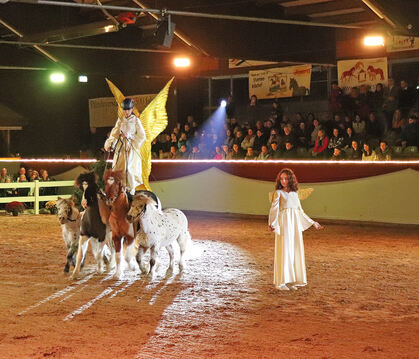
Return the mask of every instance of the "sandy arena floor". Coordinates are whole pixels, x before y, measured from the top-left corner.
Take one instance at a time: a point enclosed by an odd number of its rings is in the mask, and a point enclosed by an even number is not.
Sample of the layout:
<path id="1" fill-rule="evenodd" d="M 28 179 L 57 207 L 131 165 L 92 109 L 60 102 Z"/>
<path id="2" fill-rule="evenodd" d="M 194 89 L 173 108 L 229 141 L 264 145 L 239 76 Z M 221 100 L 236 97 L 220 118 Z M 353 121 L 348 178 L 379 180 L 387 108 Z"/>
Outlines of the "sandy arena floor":
<path id="1" fill-rule="evenodd" d="M 419 358 L 418 332 L 419 306 L 419 237 L 417 228 L 329 225 L 322 231 L 308 230 L 305 234 L 306 259 L 309 285 L 297 291 L 279 292 L 272 285 L 274 239 L 264 220 L 190 216 L 190 228 L 194 244 L 187 261 L 188 268 L 179 275 L 177 268 L 173 276 L 164 276 L 169 260 L 165 251 L 157 278 L 141 277 L 138 273 L 126 272 L 124 280 L 118 281 L 95 273 L 90 248 L 83 278 L 72 283 L 64 273 L 65 251 L 58 222 L 54 216 L 24 216 L 0 216 L 0 358 L 182 358 Z"/>

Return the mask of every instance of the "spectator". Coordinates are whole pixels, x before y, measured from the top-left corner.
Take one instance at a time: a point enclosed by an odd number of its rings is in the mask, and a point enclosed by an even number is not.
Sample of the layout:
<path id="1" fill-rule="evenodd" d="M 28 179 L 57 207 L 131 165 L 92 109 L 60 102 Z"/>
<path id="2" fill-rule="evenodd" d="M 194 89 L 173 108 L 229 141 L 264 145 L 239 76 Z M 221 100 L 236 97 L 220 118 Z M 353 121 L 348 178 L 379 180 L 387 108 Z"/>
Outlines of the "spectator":
<path id="1" fill-rule="evenodd" d="M 372 94 L 371 99 L 372 100 L 370 108 L 375 111 L 380 111 L 383 109 L 384 101 L 384 89 L 382 84 L 380 83 L 378 83 L 375 88 L 375 92 Z"/>
<path id="2" fill-rule="evenodd" d="M 367 139 L 378 139 L 381 137 L 381 133 L 380 126 L 377 120 L 376 115 L 374 112 L 370 112 L 368 118 L 368 122 L 366 123 L 366 127 Z"/>
<path id="3" fill-rule="evenodd" d="M 281 152 L 277 143 L 278 142 L 273 141 L 271 144 L 271 148 L 270 157 L 272 159 L 280 159 L 281 157 Z"/>
<path id="4" fill-rule="evenodd" d="M 282 139 L 284 144 L 287 142 L 288 142 L 292 143 L 293 147 L 295 147 L 297 142 L 294 132 L 292 130 L 292 126 L 293 125 L 289 124 L 285 126 L 283 130 L 284 131 L 284 135 Z M 285 150 L 285 147 L 284 148 Z"/>
<path id="5" fill-rule="evenodd" d="M 409 116 L 409 121 L 408 125 L 404 128 L 401 134 L 402 146 L 403 147 L 411 146 L 415 146 L 419 147 L 419 128 L 418 119 L 416 115 L 413 115 Z"/>
<path id="6" fill-rule="evenodd" d="M 250 102 L 247 109 L 247 123 L 248 121 L 250 127 L 253 127 L 260 116 L 260 108 L 258 104 L 258 100 L 256 95 L 252 95 L 250 99 Z"/>
<path id="7" fill-rule="evenodd" d="M 313 156 L 321 158 L 326 158 L 328 157 L 327 148 L 329 140 L 329 138 L 325 135 L 325 131 L 322 129 L 318 130 L 318 135 L 315 141 L 315 143 L 313 151 Z"/>
<path id="8" fill-rule="evenodd" d="M 399 108 L 401 109 L 403 118 L 407 118 L 410 110 L 415 105 L 416 99 L 416 90 L 411 87 L 409 87 L 407 81 L 403 80 L 400 83 L 399 104 Z"/>
<path id="9" fill-rule="evenodd" d="M 27 172 L 25 167 L 20 167 L 20 168 L 17 175 L 15 177 L 15 181 L 17 181 L 18 182 L 21 177 L 22 173 L 26 178 L 27 179 L 28 179 L 27 175 L 26 171 Z"/>
<path id="10" fill-rule="evenodd" d="M 200 155 L 199 147 L 196 145 L 195 145 L 192 147 L 192 151 L 189 153 L 188 158 L 189 159 L 196 160 L 201 158 L 201 153 Z M 220 151 L 221 154 L 221 151 L 219 147 L 218 148 Z"/>
<path id="11" fill-rule="evenodd" d="M 347 159 L 354 160 L 361 160 L 362 158 L 362 152 L 357 141 L 355 140 L 353 140 L 351 144 L 351 148 L 346 151 L 347 155 Z"/>
<path id="12" fill-rule="evenodd" d="M 244 159 L 247 160 L 255 160 L 256 158 L 255 153 L 254 155 L 253 149 L 252 147 L 248 147 L 247 150 L 246 155 Z"/>
<path id="13" fill-rule="evenodd" d="M 268 149 L 266 145 L 262 145 L 261 147 L 261 151 L 258 156 L 257 159 L 258 160 L 266 160 L 270 158 L 270 153 L 269 155 Z"/>
<path id="14" fill-rule="evenodd" d="M 222 148 L 222 158 L 223 160 L 227 160 L 231 158 L 230 151 L 229 147 L 227 145 L 223 145 Z"/>
<path id="15" fill-rule="evenodd" d="M 8 174 L 7 168 L 3 168 L 1 169 L 0 178 L 0 183 L 6 183 L 6 181 L 9 177 L 10 178 Z"/>
<path id="16" fill-rule="evenodd" d="M 186 146 L 184 147 L 189 147 L 190 145 L 189 141 L 187 139 L 186 133 L 182 132 L 178 141 L 177 146 L 178 144 L 178 149 L 179 149 L 184 145 Z"/>
<path id="17" fill-rule="evenodd" d="M 274 99 L 269 117 L 273 120 L 274 124 L 275 124 L 279 123 L 282 117 L 283 113 L 280 103 L 278 99 Z"/>
<path id="18" fill-rule="evenodd" d="M 383 106 L 382 106 L 386 119 L 387 128 L 391 128 L 393 116 L 395 111 L 398 107 L 398 100 L 400 89 L 396 86 L 394 84 L 394 80 L 390 78 L 389 77 L 388 83 L 388 87 L 384 91 L 384 99 Z"/>
<path id="19" fill-rule="evenodd" d="M 235 106 L 233 98 L 231 95 L 229 95 L 226 102 L 227 102 L 226 105 L 225 109 L 227 118 L 233 118 L 235 115 Z"/>
<path id="20" fill-rule="evenodd" d="M 179 153 L 178 152 L 177 145 L 172 145 L 170 148 L 170 153 L 169 151 L 168 159 L 179 159 L 180 157 Z"/>
<path id="21" fill-rule="evenodd" d="M 161 148 L 161 144 L 158 140 L 158 138 L 156 138 L 152 141 L 151 148 L 151 154 L 152 158 L 156 159 L 160 157 Z"/>
<path id="22" fill-rule="evenodd" d="M 363 146 L 362 161 L 376 161 L 377 159 L 377 157 L 375 151 L 372 150 L 369 144 L 365 143 L 364 144 Z"/>
<path id="23" fill-rule="evenodd" d="M 236 144 L 239 146 L 241 146 L 242 142 L 243 142 L 244 138 L 243 134 L 241 130 L 238 130 L 235 135 L 234 142 L 233 140 L 233 145 Z"/>
<path id="24" fill-rule="evenodd" d="M 366 135 L 366 124 L 364 120 L 361 120 L 361 118 L 359 114 L 355 114 L 355 119 L 352 124 L 353 131 L 355 135 L 358 139 L 364 139 Z"/>
<path id="25" fill-rule="evenodd" d="M 310 137 L 310 133 L 308 128 L 307 127 L 305 122 L 300 122 L 295 132 L 295 134 L 297 138 L 297 146 L 300 147 L 308 148 L 309 147 Z"/>
<path id="26" fill-rule="evenodd" d="M 344 131 L 345 127 L 345 126 L 341 118 L 338 114 L 335 114 L 332 120 L 327 121 L 326 125 L 327 133 L 330 137 L 332 135 L 333 131 L 334 128 L 338 128 L 340 132 L 341 131 Z"/>
<path id="27" fill-rule="evenodd" d="M 328 148 L 331 155 L 332 155 L 334 151 L 333 150 L 337 147 L 342 147 L 344 142 L 344 140 L 343 135 L 342 137 L 338 128 L 334 128 L 328 144 Z"/>
<path id="28" fill-rule="evenodd" d="M 163 137 L 164 140 L 163 141 L 161 144 L 160 152 L 159 154 L 159 158 L 167 158 L 167 157 L 170 152 L 171 140 L 171 136 L 168 134 L 164 134 Z"/>
<path id="29" fill-rule="evenodd" d="M 16 195 L 19 196 L 28 196 L 30 189 L 31 188 L 19 188 L 17 189 L 16 190 Z M 21 173 L 18 178 L 17 181 L 17 182 L 21 183 L 22 182 L 28 182 L 28 181 L 25 174 L 23 173 Z"/>
<path id="30" fill-rule="evenodd" d="M 229 147 L 227 148 L 232 148 L 234 140 L 234 136 L 233 138 L 231 129 L 227 129 L 226 132 L 226 136 L 224 140 L 224 145 L 226 145 Z"/>
<path id="31" fill-rule="evenodd" d="M 311 133 L 311 138 L 310 145 L 314 145 L 318 135 L 318 131 L 323 128 L 322 127 L 317 119 L 314 119 L 313 121 L 313 125 L 314 127 L 312 132 Z"/>
<path id="32" fill-rule="evenodd" d="M 331 160 L 339 161 L 347 159 L 346 158 L 344 153 L 340 147 L 335 147 L 333 150 L 333 151 L 332 155 Z"/>
<path id="33" fill-rule="evenodd" d="M 263 133 L 262 130 L 257 130 L 256 132 L 256 136 L 253 144 L 253 148 L 256 152 L 260 153 L 261 149 L 262 146 L 267 144 L 267 142 Z"/>
<path id="34" fill-rule="evenodd" d="M 346 135 L 344 138 L 343 143 L 343 147 L 345 150 L 350 148 L 352 144 L 352 140 L 353 142 L 355 139 L 355 135 L 354 137 L 353 131 L 351 127 L 348 127 L 346 130 Z"/>
<path id="35" fill-rule="evenodd" d="M 292 142 L 286 140 L 284 150 L 282 154 L 282 158 L 287 159 L 291 159 L 296 158 L 296 151 Z"/>
<path id="36" fill-rule="evenodd" d="M 270 136 L 267 142 L 267 146 L 270 147 L 272 143 L 272 142 L 276 142 L 279 146 L 281 142 L 281 139 L 278 133 L 277 129 L 273 128 L 270 132 Z"/>
<path id="37" fill-rule="evenodd" d="M 216 146 L 215 151 L 215 156 L 214 154 L 213 159 L 218 160 L 222 160 L 223 158 L 222 150 L 221 150 L 220 146 Z M 192 150 L 192 152 L 191 155 L 193 152 Z"/>
<path id="38" fill-rule="evenodd" d="M 359 113 L 361 117 L 361 118 L 365 119 L 367 118 L 370 111 L 370 109 L 369 105 L 372 101 L 371 100 L 371 94 L 368 90 L 368 87 L 365 85 L 361 85 L 359 89 Z"/>
<path id="39" fill-rule="evenodd" d="M 391 128 L 395 131 L 400 133 L 405 126 L 406 126 L 406 122 L 405 118 L 402 117 L 402 112 L 400 109 L 396 109 L 394 112 L 393 118 L 392 120 L 392 124 Z"/>
<path id="40" fill-rule="evenodd" d="M 248 131 L 247 135 L 243 140 L 241 143 L 241 148 L 245 151 L 247 151 L 248 148 L 251 147 L 253 148 L 255 137 L 251 128 L 249 128 Z"/>
<path id="41" fill-rule="evenodd" d="M 232 151 L 230 153 L 230 159 L 235 160 L 243 159 L 244 157 L 243 153 L 242 153 L 241 149 L 237 143 L 236 142 L 233 146 Z"/>
<path id="42" fill-rule="evenodd" d="M 180 136 L 180 127 L 175 127 L 173 130 L 174 135 L 175 134 L 177 140 Z"/>
<path id="43" fill-rule="evenodd" d="M 353 87 L 351 90 L 349 95 L 344 97 L 343 108 L 343 110 L 351 115 L 356 114 L 354 113 L 359 113 L 360 107 L 359 91 L 357 87 Z"/>
<path id="44" fill-rule="evenodd" d="M 189 123 L 186 123 L 184 126 L 184 133 L 186 134 L 187 138 L 188 139 L 192 137 L 193 133 L 193 131 Z"/>
<path id="45" fill-rule="evenodd" d="M 179 151 L 178 155 L 179 157 L 177 158 L 184 159 L 188 159 L 189 154 L 187 148 L 188 147 L 184 144 L 182 144 Z"/>
<path id="46" fill-rule="evenodd" d="M 339 112 L 342 110 L 342 103 L 343 91 L 339 88 L 338 83 L 337 81 L 333 81 L 329 99 L 329 106 L 330 112 L 334 113 Z"/>
<path id="47" fill-rule="evenodd" d="M 259 130 L 263 133 L 264 131 L 264 127 L 262 121 L 258 120 L 256 123 L 256 127 L 255 125 L 256 131 Z"/>
<path id="48" fill-rule="evenodd" d="M 345 115 L 344 117 L 343 126 L 345 129 L 350 128 L 352 129 L 352 120 L 350 116 L 349 115 Z"/>
<path id="49" fill-rule="evenodd" d="M 388 145 L 385 141 L 381 141 L 379 147 L 376 152 L 376 156 L 377 160 L 382 161 L 389 161 L 392 159 L 392 155 L 391 150 L 388 146 Z"/>

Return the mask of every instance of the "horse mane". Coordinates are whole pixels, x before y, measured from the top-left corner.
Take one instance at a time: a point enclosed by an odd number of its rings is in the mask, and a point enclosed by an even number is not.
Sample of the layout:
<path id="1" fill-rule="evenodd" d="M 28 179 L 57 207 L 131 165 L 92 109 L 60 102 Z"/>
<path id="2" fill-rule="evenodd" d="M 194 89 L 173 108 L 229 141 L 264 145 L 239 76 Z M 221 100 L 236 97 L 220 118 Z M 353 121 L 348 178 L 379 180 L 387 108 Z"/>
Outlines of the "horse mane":
<path id="1" fill-rule="evenodd" d="M 82 173 L 77 177 L 76 182 L 77 185 L 81 190 L 83 182 L 87 182 L 89 186 L 96 184 L 96 177 L 94 172 L 84 172 L 86 173 Z"/>
<path id="2" fill-rule="evenodd" d="M 155 205 L 157 204 L 154 200 L 154 199 L 150 197 L 143 194 L 137 194 L 139 195 L 135 195 L 133 200 L 133 204 L 138 205 L 138 204 L 142 205 L 146 205 L 151 204 Z"/>
<path id="3" fill-rule="evenodd" d="M 119 170 L 118 171 L 114 171 L 110 169 L 107 169 L 104 176 L 105 183 L 107 181 L 109 177 L 113 177 L 114 178 L 116 182 L 121 182 L 123 177 L 123 171 Z"/>

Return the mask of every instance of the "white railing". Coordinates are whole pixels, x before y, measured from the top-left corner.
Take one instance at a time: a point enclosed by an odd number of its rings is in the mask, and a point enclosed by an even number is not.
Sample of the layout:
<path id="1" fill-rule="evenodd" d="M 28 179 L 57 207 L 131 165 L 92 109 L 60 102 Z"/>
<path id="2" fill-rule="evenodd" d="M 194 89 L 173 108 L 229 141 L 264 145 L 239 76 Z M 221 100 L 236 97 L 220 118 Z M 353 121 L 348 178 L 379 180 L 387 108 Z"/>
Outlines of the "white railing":
<path id="1" fill-rule="evenodd" d="M 71 194 L 50 195 L 46 196 L 39 196 L 39 188 L 56 187 L 74 187 L 74 181 L 42 181 L 36 180 L 33 182 L 22 182 L 0 183 L 0 190 L 5 189 L 29 188 L 33 195 L 24 196 L 20 196 L 0 197 L 0 203 L 7 203 L 15 201 L 24 202 L 34 202 L 34 210 L 35 214 L 39 214 L 39 202 L 55 200 L 59 197 L 64 198 L 70 198 Z"/>

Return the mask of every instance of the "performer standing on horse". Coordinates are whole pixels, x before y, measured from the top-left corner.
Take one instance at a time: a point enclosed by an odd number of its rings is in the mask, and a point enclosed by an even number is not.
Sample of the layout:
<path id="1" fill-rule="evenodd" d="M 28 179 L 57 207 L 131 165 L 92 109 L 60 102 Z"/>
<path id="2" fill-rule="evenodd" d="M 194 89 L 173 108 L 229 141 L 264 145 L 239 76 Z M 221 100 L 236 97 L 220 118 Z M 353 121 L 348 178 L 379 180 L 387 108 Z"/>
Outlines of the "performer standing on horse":
<path id="1" fill-rule="evenodd" d="M 119 170 L 125 174 L 122 179 L 123 184 L 131 195 L 134 195 L 136 187 L 143 184 L 142 175 L 142 167 L 140 153 L 140 148 L 146 139 L 146 135 L 143 127 L 138 117 L 133 114 L 134 102 L 131 98 L 125 98 L 122 103 L 122 108 L 124 112 L 124 117 L 118 119 L 109 137 L 105 142 L 104 149 L 108 152 L 112 147 L 114 150 L 114 154 L 112 168 L 115 172 Z"/>

